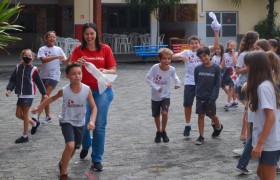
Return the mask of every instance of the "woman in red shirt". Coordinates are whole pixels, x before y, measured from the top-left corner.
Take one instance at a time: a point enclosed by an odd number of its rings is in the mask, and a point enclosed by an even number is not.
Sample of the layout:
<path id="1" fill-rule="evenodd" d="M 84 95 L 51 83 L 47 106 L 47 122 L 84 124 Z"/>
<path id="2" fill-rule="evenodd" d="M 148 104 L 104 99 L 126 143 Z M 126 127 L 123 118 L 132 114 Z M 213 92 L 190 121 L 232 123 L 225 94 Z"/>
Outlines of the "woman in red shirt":
<path id="1" fill-rule="evenodd" d="M 98 171 L 102 171 L 103 167 L 101 163 L 104 150 L 105 138 L 105 133 L 107 121 L 107 117 L 109 106 L 112 100 L 114 95 L 112 87 L 108 87 L 102 94 L 99 94 L 98 85 L 97 80 L 82 66 L 82 74 L 83 72 L 82 83 L 90 86 L 97 108 L 96 128 L 93 132 L 92 140 L 88 128 L 84 133 L 82 145 L 82 150 L 80 154 L 80 158 L 83 159 L 87 156 L 90 146 L 92 146 L 92 154 L 91 154 L 93 170 Z M 116 74 L 116 62 L 111 49 L 108 45 L 99 43 L 99 39 L 97 26 L 93 23 L 85 23 L 82 28 L 82 41 L 81 45 L 76 47 L 73 51 L 71 61 L 73 62 L 77 61 L 82 64 L 85 62 L 89 62 L 95 65 L 102 73 L 107 74 Z M 86 120 L 86 127 L 89 122 L 91 111 L 89 104 L 87 105 Z"/>

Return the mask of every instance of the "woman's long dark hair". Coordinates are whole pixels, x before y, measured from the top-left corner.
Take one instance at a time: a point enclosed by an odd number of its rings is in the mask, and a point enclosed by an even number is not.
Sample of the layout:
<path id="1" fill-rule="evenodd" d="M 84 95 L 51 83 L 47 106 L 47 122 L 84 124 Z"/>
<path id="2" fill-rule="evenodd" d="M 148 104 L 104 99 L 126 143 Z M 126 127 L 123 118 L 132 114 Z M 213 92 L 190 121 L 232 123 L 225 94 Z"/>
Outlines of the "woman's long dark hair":
<path id="1" fill-rule="evenodd" d="M 82 28 L 82 37 L 81 48 L 83 51 L 86 47 L 86 42 L 84 38 L 84 33 L 87 28 L 91 28 L 95 30 L 94 31 L 96 32 L 96 37 L 95 44 L 97 51 L 100 51 L 101 49 L 101 45 L 99 41 L 99 36 L 98 29 L 96 25 L 97 24 L 91 23 L 85 23 Z"/>
<path id="2" fill-rule="evenodd" d="M 249 100 L 249 105 L 250 109 L 254 112 L 258 109 L 258 100 L 259 102 L 257 91 L 258 86 L 263 82 L 267 80 L 271 82 L 274 88 L 276 99 L 277 108 L 278 107 L 280 107 L 280 101 L 279 90 L 276 85 L 273 79 L 272 71 L 269 63 L 269 59 L 267 54 L 263 51 L 251 51 L 245 56 L 244 60 L 245 64 L 249 67 L 247 85 L 247 96 Z"/>

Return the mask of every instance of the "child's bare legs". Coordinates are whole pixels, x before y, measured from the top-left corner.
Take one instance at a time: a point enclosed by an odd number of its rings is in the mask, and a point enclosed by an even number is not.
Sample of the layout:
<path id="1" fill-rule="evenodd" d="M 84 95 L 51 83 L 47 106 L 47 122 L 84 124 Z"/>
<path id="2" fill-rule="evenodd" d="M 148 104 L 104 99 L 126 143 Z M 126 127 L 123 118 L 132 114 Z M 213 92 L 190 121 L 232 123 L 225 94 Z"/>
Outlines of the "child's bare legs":
<path id="1" fill-rule="evenodd" d="M 190 122 L 192 110 L 192 106 L 185 106 L 184 108 L 185 116 L 185 120 L 188 125 Z"/>
<path id="2" fill-rule="evenodd" d="M 209 117 L 211 120 L 213 124 L 214 122 L 215 126 L 216 129 L 220 129 L 221 127 L 221 122 L 220 124 L 219 120 L 217 116 L 209 116 Z"/>
<path id="3" fill-rule="evenodd" d="M 162 111 L 162 132 L 166 132 L 166 128 L 168 117 L 168 112 L 166 111 Z"/>
<path id="4" fill-rule="evenodd" d="M 263 164 L 259 164 L 257 168 L 257 173 L 260 179 L 263 180 L 275 180 L 276 178 L 276 166 L 274 165 Z"/>
<path id="5" fill-rule="evenodd" d="M 205 114 L 199 114 L 198 117 L 198 127 L 200 136 L 204 137 L 204 120 Z"/>
<path id="6" fill-rule="evenodd" d="M 74 154 L 75 150 L 74 148 L 75 144 L 74 141 L 69 141 L 71 142 L 67 142 L 61 158 L 61 170 L 60 175 L 62 175 L 67 174 L 67 170 L 70 160 Z"/>
<path id="7" fill-rule="evenodd" d="M 53 87 L 49 85 L 45 85 L 46 90 L 46 94 L 49 98 L 52 91 L 53 91 Z M 45 108 L 45 114 L 49 116 L 50 114 L 50 107 L 48 104 Z M 41 101 L 42 102 L 46 99 L 42 98 Z"/>
<path id="8" fill-rule="evenodd" d="M 155 123 L 157 131 L 157 132 L 161 132 L 160 123 L 160 116 L 158 116 L 154 118 Z"/>
<path id="9" fill-rule="evenodd" d="M 28 115 L 30 107 L 26 106 L 17 106 L 16 111 L 16 117 L 24 121 L 24 124 L 23 135 L 28 135 L 28 128 L 29 122 L 32 126 L 35 122 L 34 121 L 30 119 Z"/>
<path id="10" fill-rule="evenodd" d="M 247 109 L 247 105 L 246 105 L 243 116 L 242 123 L 242 127 L 240 136 L 240 140 L 246 140 L 247 138 L 247 131 L 248 127 L 247 129 L 248 123 L 248 117 L 247 119 L 248 115 L 247 117 L 248 114 Z"/>
<path id="11" fill-rule="evenodd" d="M 229 106 L 234 93 L 234 88 L 233 87 L 229 87 L 228 92 L 227 96 L 228 94 L 227 98 L 227 102 Z"/>
<path id="12" fill-rule="evenodd" d="M 227 86 L 223 87 L 222 88 L 227 95 L 228 93 L 228 89 L 225 87 Z"/>

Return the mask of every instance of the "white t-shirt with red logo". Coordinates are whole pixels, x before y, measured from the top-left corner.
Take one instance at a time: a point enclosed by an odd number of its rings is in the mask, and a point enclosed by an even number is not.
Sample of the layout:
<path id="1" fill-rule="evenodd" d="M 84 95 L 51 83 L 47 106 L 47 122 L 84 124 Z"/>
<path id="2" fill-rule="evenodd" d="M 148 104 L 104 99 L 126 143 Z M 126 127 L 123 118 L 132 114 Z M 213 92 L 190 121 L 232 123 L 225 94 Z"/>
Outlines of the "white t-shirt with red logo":
<path id="1" fill-rule="evenodd" d="M 63 94 L 63 101 L 61 115 L 60 113 L 59 119 L 61 123 L 69 123 L 74 126 L 79 127 L 85 125 L 85 119 L 87 100 L 90 90 L 89 86 L 86 85 L 82 83 L 82 87 L 80 92 L 79 93 L 75 93 L 71 90 L 70 85 L 70 84 L 67 85 L 62 88 Z"/>
<path id="2" fill-rule="evenodd" d="M 189 57 L 189 60 L 188 60 L 184 62 L 186 71 L 184 85 L 195 85 L 194 78 L 194 71 L 195 67 L 196 67 L 202 63 L 198 56 L 195 54 L 198 52 L 194 52 L 191 50 L 185 50 L 180 53 L 181 55 Z"/>

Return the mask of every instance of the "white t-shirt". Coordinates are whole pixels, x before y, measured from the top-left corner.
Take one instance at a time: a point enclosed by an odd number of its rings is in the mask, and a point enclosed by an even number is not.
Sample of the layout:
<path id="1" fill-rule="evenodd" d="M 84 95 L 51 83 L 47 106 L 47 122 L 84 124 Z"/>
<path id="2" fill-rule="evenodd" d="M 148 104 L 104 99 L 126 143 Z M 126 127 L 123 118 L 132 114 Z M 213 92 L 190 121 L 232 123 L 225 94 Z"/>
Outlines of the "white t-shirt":
<path id="1" fill-rule="evenodd" d="M 215 64 L 220 65 L 221 61 L 221 56 L 213 55 L 215 56 L 213 56 L 211 61 Z"/>
<path id="2" fill-rule="evenodd" d="M 58 81 L 59 81 L 61 73 L 60 70 L 60 59 L 55 59 L 51 61 L 46 63 L 42 63 L 41 69 L 40 72 L 42 79 L 52 79 Z M 37 57 L 39 59 L 43 57 L 58 56 L 63 56 L 65 60 L 66 59 L 67 59 L 65 54 L 61 48 L 57 46 L 50 47 L 44 46 L 39 49 Z"/>
<path id="3" fill-rule="evenodd" d="M 74 126 L 79 127 L 85 125 L 85 119 L 87 100 L 90 90 L 89 86 L 86 85 L 82 83 L 82 87 L 80 93 L 73 93 L 70 87 L 70 83 L 62 88 L 63 92 L 63 101 L 61 115 L 60 113 L 59 119 L 61 123 L 69 123 Z"/>
<path id="4" fill-rule="evenodd" d="M 195 85 L 194 78 L 194 71 L 195 67 L 201 64 L 202 63 L 198 56 L 195 54 L 198 52 L 194 52 L 191 50 L 185 50 L 180 53 L 181 55 L 189 57 L 189 60 L 188 60 L 184 62 L 185 64 L 185 71 L 186 69 L 185 80 L 184 85 Z"/>
<path id="5" fill-rule="evenodd" d="M 175 69 L 173 66 L 169 66 L 169 69 L 166 71 L 162 71 L 160 68 L 160 63 L 153 65 L 150 70 L 147 74 L 146 77 L 146 81 L 148 82 L 152 89 L 151 94 L 151 99 L 154 101 L 160 101 L 165 98 L 170 98 L 170 82 L 171 78 L 173 79 L 176 86 L 180 86 L 180 81 L 175 71 Z M 162 90 L 159 94 L 158 90 L 161 88 L 162 88 Z"/>
<path id="6" fill-rule="evenodd" d="M 238 59 L 236 66 L 237 67 L 242 68 L 246 67 L 245 62 L 244 64 L 244 59 L 245 55 L 249 52 L 247 51 L 242 52 L 239 56 Z M 240 74 L 236 82 L 236 86 L 242 86 L 247 80 L 247 73 L 243 73 L 245 74 Z"/>
<path id="7" fill-rule="evenodd" d="M 233 56 L 230 56 L 229 53 L 224 53 L 223 56 L 223 60 L 225 63 L 225 67 L 234 67 L 235 65 L 233 58 Z M 236 52 L 235 51 L 234 56 L 237 56 L 239 54 Z"/>
<path id="8" fill-rule="evenodd" d="M 280 150 L 280 118 L 279 109 L 277 109 L 275 92 L 271 82 L 267 81 L 264 81 L 259 85 L 257 89 L 258 99 L 258 108 L 255 113 L 254 115 L 253 126 L 252 143 L 253 147 L 255 147 L 258 141 L 260 135 L 263 129 L 266 118 L 265 114 L 264 109 L 271 109 L 274 111 L 275 115 L 275 121 L 267 138 L 264 145 L 264 151 L 273 151 Z"/>

